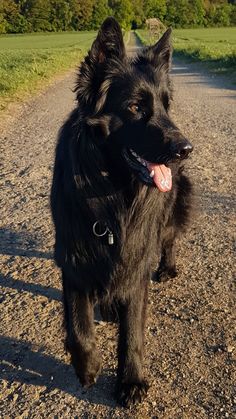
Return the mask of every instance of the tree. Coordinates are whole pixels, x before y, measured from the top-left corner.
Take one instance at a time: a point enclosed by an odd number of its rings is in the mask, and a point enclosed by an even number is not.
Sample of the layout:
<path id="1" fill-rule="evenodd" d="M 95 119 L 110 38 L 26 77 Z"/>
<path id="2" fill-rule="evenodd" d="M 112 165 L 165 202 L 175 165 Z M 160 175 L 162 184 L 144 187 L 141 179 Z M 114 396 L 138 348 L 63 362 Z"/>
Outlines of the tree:
<path id="1" fill-rule="evenodd" d="M 188 24 L 188 8 L 189 4 L 188 0 L 175 0 L 174 2 L 171 0 L 167 0 L 167 7 L 166 20 L 167 24 L 176 27 L 186 27 Z"/>
<path id="2" fill-rule="evenodd" d="M 92 19 L 92 29 L 98 29 L 102 23 L 105 19 L 107 17 L 111 15 L 112 15 L 112 10 L 109 6 L 108 4 L 108 0 L 101 0 L 97 2 L 96 1 L 93 8 Z"/>
<path id="3" fill-rule="evenodd" d="M 3 34 L 7 32 L 8 25 L 7 21 L 5 17 L 5 12 L 3 6 L 3 4 L 0 4 L 0 34 Z"/>
<path id="4" fill-rule="evenodd" d="M 175 27 L 192 27 L 204 25 L 205 19 L 205 11 L 204 4 L 203 0 L 167 0 L 167 4 L 166 23 Z"/>
<path id="5" fill-rule="evenodd" d="M 25 32 L 30 29 L 30 26 L 25 18 L 25 17 L 20 14 L 20 8 L 19 4 L 18 4 L 12 0 L 1 0 L 0 7 L 0 33 L 18 33 Z"/>
<path id="6" fill-rule="evenodd" d="M 236 0 L 121 0 L 0 0 L 0 33 L 20 33 L 34 31 L 48 31 L 81 30 L 98 29 L 101 24 L 108 15 L 113 15 L 119 22 L 124 29 L 141 27 L 147 19 L 158 18 L 166 25 L 170 25 L 177 27 L 220 26 L 236 25 Z"/>
<path id="7" fill-rule="evenodd" d="M 109 0 L 109 5 L 113 11 L 113 14 L 124 30 L 125 29 L 130 29 L 132 20 L 133 16 L 132 5 L 131 0 Z"/>
<path id="8" fill-rule="evenodd" d="M 95 3 L 95 0 L 77 0 L 78 6 L 79 4 L 78 17 L 78 25 L 77 29 L 80 30 L 86 30 L 91 29 L 92 25 L 92 19 L 93 7 Z"/>
<path id="9" fill-rule="evenodd" d="M 146 18 L 157 18 L 163 21 L 166 15 L 167 8 L 166 1 L 167 0 L 145 0 L 144 5 L 144 9 Z"/>
<path id="10" fill-rule="evenodd" d="M 231 7 L 230 18 L 230 23 L 232 26 L 236 26 L 236 5 L 232 5 Z"/>
<path id="11" fill-rule="evenodd" d="M 65 31 L 71 28 L 72 16 L 72 12 L 70 8 L 70 6 L 68 2 L 63 0 L 51 0 L 50 20 L 51 28 L 52 30 L 57 31 Z"/>
<path id="12" fill-rule="evenodd" d="M 188 26 L 190 27 L 203 26 L 205 21 L 205 11 L 204 7 L 203 0 L 196 0 L 192 1 L 189 1 L 188 14 Z"/>
<path id="13" fill-rule="evenodd" d="M 142 27 L 145 21 L 144 5 L 144 1 L 142 0 L 131 0 L 132 4 L 133 15 L 132 20 L 132 28 L 135 29 L 139 27 Z"/>
<path id="14" fill-rule="evenodd" d="M 80 4 L 79 4 L 78 0 L 68 0 L 69 5 L 71 13 L 71 28 L 75 30 L 78 30 L 79 26 L 79 19 L 81 8 Z"/>
<path id="15" fill-rule="evenodd" d="M 231 5 L 225 3 L 225 4 L 220 5 L 216 5 L 214 8 L 211 17 L 212 15 L 212 22 L 214 26 L 229 26 L 230 24 Z"/>
<path id="16" fill-rule="evenodd" d="M 50 0 L 30 0 L 29 2 L 25 2 L 25 6 L 26 14 L 27 19 L 31 25 L 32 29 L 34 32 L 41 31 L 50 31 L 51 29 L 50 19 L 51 5 Z"/>

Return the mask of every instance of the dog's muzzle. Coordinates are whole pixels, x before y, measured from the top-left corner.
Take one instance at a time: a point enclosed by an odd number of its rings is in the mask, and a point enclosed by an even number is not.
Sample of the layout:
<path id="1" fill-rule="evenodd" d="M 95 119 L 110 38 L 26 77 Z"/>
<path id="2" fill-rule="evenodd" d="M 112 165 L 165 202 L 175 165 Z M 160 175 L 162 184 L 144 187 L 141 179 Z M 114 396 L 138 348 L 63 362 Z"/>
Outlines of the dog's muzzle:
<path id="1" fill-rule="evenodd" d="M 193 150 L 193 146 L 191 144 L 188 140 L 183 140 L 185 141 L 177 142 L 178 143 L 173 142 L 171 145 L 171 153 L 174 159 L 179 159 L 181 160 L 186 159 Z"/>

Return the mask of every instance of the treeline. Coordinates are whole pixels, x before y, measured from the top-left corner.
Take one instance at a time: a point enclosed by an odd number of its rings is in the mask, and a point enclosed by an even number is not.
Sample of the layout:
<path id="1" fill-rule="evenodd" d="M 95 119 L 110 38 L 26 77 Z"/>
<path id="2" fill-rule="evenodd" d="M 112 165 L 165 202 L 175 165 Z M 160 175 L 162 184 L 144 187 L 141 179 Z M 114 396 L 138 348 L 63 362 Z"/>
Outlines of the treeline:
<path id="1" fill-rule="evenodd" d="M 236 0 L 226 1 L 228 0 L 96 0 L 0 0 L 0 33 L 17 33 L 47 31 L 51 32 L 56 31 L 86 30 L 97 29 L 107 16 L 112 15 L 118 20 L 124 29 L 144 27 L 146 19 L 155 17 L 160 19 L 164 23 L 169 26 L 185 28 L 187 27 L 208 26 L 225 26 L 236 25 Z"/>

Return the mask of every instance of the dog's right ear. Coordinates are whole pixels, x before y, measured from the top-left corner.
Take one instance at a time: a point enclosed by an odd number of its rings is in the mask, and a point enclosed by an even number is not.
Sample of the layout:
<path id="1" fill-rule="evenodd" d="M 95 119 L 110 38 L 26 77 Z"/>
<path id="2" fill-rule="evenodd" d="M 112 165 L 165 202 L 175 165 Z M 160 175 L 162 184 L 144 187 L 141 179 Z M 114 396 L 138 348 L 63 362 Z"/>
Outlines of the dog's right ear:
<path id="1" fill-rule="evenodd" d="M 146 47 L 138 56 L 136 63 L 145 65 L 150 64 L 159 71 L 161 67 L 167 74 L 169 72 L 171 63 L 172 48 L 171 41 L 171 33 L 172 31 L 170 27 L 162 36 L 155 45 Z"/>
<path id="2" fill-rule="evenodd" d="M 77 93 L 77 98 L 81 106 L 89 106 L 89 113 L 92 113 L 95 108 L 96 100 L 98 96 L 99 89 L 104 79 L 105 70 L 107 65 L 111 59 L 117 59 L 121 62 L 125 56 L 125 48 L 121 29 L 117 21 L 112 17 L 108 17 L 103 23 L 98 33 L 97 37 L 93 43 L 91 49 L 80 66 L 79 75 L 75 90 Z"/>

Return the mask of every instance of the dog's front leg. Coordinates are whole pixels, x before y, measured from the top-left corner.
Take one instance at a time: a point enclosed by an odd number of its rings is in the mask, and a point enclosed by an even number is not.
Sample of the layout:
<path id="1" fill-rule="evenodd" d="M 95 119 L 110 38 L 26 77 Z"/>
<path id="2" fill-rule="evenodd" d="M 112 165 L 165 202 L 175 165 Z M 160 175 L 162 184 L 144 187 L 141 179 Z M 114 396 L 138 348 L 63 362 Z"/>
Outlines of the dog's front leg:
<path id="1" fill-rule="evenodd" d="M 146 394 L 148 389 L 148 385 L 143 376 L 142 367 L 144 340 L 144 331 L 146 312 L 148 283 L 143 283 L 136 293 L 129 297 L 129 300 L 120 304 L 119 309 L 119 326 L 118 361 L 118 374 L 117 393 L 119 403 L 126 407 L 142 401 Z"/>
<path id="2" fill-rule="evenodd" d="M 157 270 L 154 274 L 153 279 L 158 282 L 164 282 L 168 280 L 169 278 L 173 278 L 177 276 L 176 261 L 175 263 L 176 255 L 176 243 L 174 235 L 173 238 L 169 239 L 168 241 L 164 241 L 162 250 L 162 254 L 158 269 Z"/>
<path id="3" fill-rule="evenodd" d="M 100 358 L 97 352 L 95 340 L 94 325 L 94 305 L 88 295 L 81 295 L 67 287 L 64 282 L 63 290 L 64 292 L 64 301 L 65 319 L 67 335 L 67 348 L 71 355 L 71 362 L 82 385 L 86 387 L 89 387 L 95 383 L 100 370 Z"/>

